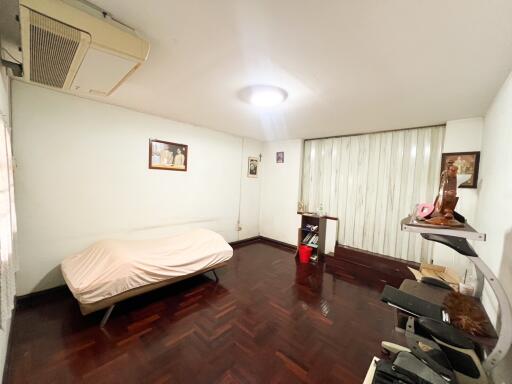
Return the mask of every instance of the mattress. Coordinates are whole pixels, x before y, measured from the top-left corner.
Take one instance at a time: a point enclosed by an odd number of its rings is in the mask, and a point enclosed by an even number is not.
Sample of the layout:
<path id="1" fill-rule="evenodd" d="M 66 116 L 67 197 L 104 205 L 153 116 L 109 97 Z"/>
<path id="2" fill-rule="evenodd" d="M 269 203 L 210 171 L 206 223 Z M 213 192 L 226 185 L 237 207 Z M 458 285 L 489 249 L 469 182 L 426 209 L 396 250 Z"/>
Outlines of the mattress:
<path id="1" fill-rule="evenodd" d="M 80 303 L 89 304 L 120 294 L 129 290 L 197 272 L 227 261 L 232 257 L 233 251 L 230 245 L 218 234 L 212 231 L 204 229 L 194 229 L 186 232 L 160 239 L 144 240 L 104 240 L 97 242 L 81 252 L 65 259 L 61 264 L 62 273 L 67 284 L 73 295 Z"/>

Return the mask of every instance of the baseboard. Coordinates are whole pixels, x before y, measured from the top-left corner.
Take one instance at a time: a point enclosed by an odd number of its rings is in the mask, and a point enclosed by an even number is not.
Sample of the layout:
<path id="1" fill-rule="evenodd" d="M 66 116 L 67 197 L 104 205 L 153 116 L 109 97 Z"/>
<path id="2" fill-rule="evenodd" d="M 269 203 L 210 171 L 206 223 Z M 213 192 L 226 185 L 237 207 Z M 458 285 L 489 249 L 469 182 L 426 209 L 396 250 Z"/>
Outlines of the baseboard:
<path id="1" fill-rule="evenodd" d="M 264 236 L 260 236 L 260 241 L 279 247 L 284 248 L 288 250 L 296 251 L 298 246 L 270 238 Z"/>
<path id="2" fill-rule="evenodd" d="M 16 296 L 15 301 L 15 309 L 24 307 L 29 306 L 36 303 L 41 300 L 46 300 L 49 296 L 58 294 L 62 294 L 63 292 L 68 291 L 68 287 L 65 285 L 55 287 L 35 292 L 20 296 Z"/>
<path id="3" fill-rule="evenodd" d="M 260 241 L 260 236 L 254 236 L 252 237 L 236 241 L 230 242 L 229 244 L 234 248 L 240 247 Z"/>
<path id="4" fill-rule="evenodd" d="M 249 238 L 228 243 L 234 248 L 236 248 L 260 242 L 262 242 L 270 245 L 289 250 L 296 251 L 297 247 L 294 245 L 284 242 L 263 236 L 256 236 Z"/>

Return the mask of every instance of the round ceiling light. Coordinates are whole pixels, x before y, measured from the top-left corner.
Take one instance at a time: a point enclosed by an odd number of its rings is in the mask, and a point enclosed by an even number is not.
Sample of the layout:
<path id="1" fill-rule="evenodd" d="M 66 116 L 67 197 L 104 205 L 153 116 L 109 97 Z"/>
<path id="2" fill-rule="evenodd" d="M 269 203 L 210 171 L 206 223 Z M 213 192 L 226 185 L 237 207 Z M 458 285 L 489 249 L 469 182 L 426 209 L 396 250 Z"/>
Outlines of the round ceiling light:
<path id="1" fill-rule="evenodd" d="M 260 107 L 272 107 L 276 106 L 285 101 L 288 95 L 286 91 L 278 87 L 266 85 L 259 85 L 255 86 L 251 86 L 243 90 L 243 99 L 247 102 L 255 106 Z"/>

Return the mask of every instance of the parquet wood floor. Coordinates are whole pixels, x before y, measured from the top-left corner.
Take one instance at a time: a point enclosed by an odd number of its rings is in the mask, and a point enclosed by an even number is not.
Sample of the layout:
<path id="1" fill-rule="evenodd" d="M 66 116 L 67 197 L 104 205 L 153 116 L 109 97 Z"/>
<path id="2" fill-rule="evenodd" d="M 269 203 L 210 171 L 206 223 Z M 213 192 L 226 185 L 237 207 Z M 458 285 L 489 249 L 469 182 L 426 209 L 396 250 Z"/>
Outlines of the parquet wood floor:
<path id="1" fill-rule="evenodd" d="M 402 338 L 394 330 L 394 315 L 392 309 L 379 301 L 379 291 L 353 279 L 347 271 L 336 271 L 336 266 L 296 264 L 293 252 L 260 242 L 235 248 L 235 255 L 227 268 L 217 271 L 221 281 L 216 285 L 208 275 L 195 277 L 127 301 L 116 306 L 105 329 L 98 328 L 102 313 L 82 317 L 75 301 L 67 290 L 59 290 L 32 300 L 16 310 L 11 335 L 11 350 L 7 362 L 6 383 L 303 383 L 361 383 L 372 357 L 380 354 L 380 340 L 402 342 Z"/>

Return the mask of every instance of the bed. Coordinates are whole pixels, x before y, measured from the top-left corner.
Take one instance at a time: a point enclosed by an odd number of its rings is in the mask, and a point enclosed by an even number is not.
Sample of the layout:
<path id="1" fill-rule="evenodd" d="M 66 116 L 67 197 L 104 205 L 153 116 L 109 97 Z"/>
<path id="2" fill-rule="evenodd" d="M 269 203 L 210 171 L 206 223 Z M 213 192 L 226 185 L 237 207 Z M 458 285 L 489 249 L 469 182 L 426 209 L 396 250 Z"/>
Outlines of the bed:
<path id="1" fill-rule="evenodd" d="M 62 274 L 71 292 L 79 304 L 82 315 L 108 308 L 99 326 L 105 325 L 116 303 L 137 295 L 210 271 L 214 273 L 215 279 L 218 280 L 215 269 L 225 266 L 233 254 L 233 249 L 218 233 L 204 229 L 195 229 L 164 238 L 151 240 L 104 240 L 97 242 L 81 252 L 67 258 L 61 264 Z"/>

